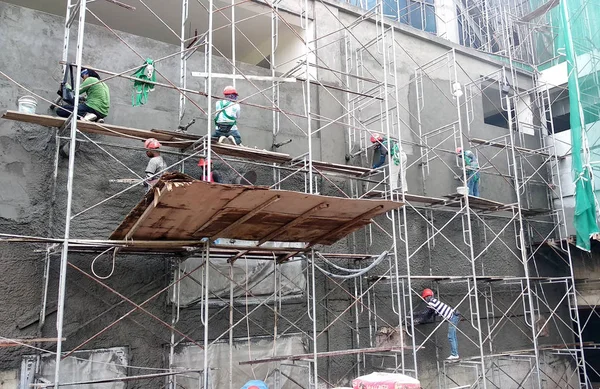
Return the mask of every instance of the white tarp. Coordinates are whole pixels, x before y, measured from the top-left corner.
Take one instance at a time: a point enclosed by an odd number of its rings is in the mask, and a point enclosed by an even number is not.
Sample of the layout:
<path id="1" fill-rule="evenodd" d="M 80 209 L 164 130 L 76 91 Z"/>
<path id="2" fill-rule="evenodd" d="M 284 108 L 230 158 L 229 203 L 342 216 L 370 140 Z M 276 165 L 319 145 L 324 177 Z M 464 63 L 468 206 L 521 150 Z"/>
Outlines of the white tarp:
<path id="1" fill-rule="evenodd" d="M 269 358 L 275 355 L 288 355 L 303 354 L 307 352 L 299 335 L 280 336 L 275 345 L 272 338 L 254 338 L 249 342 L 245 340 L 234 340 L 233 358 L 233 388 L 241 388 L 248 380 L 257 379 L 265 381 L 271 389 L 293 389 L 308 388 L 308 371 L 305 363 L 294 366 L 288 361 L 273 362 L 250 365 L 239 365 L 239 361 L 244 361 Z M 209 389 L 216 389 L 229 388 L 230 351 L 228 342 L 211 344 L 208 351 L 209 369 Z M 204 369 L 204 350 L 195 345 L 185 345 L 174 355 L 174 368 L 179 370 Z M 177 387 L 181 389 L 195 389 L 200 387 L 198 378 L 189 375 L 185 377 L 177 376 Z"/>
<path id="2" fill-rule="evenodd" d="M 284 296 L 302 295 L 306 287 L 306 281 L 304 273 L 305 261 L 295 260 L 279 265 L 280 270 L 276 281 L 274 272 L 275 260 L 258 260 L 241 257 L 234 262 L 232 271 L 234 283 L 233 296 L 237 298 L 246 296 L 246 290 L 250 291 L 248 303 L 260 302 L 262 297 L 267 297 L 274 293 L 276 282 L 278 291 Z M 209 271 L 209 298 L 215 302 L 221 301 L 218 296 L 229 302 L 230 287 L 231 283 L 229 277 L 231 265 L 227 262 L 227 258 L 210 258 L 211 265 Z M 179 282 L 180 287 L 179 296 L 170 289 L 170 302 L 177 303 L 182 307 L 190 306 L 202 300 L 205 279 L 204 266 Z M 204 258 L 198 257 L 190 257 L 182 263 L 180 277 L 202 264 Z M 236 243 L 249 246 L 251 242 L 237 241 Z M 290 247 L 294 245 L 286 243 L 284 247 Z M 269 242 L 266 247 L 274 244 Z"/>
<path id="3" fill-rule="evenodd" d="M 128 349 L 124 347 L 111 348 L 76 352 L 70 357 L 65 359 L 61 362 L 60 375 L 60 382 L 65 384 L 70 383 L 127 377 L 128 355 Z M 22 359 L 19 389 L 30 389 L 32 383 L 49 383 L 54 382 L 55 364 L 55 354 L 44 354 L 40 356 L 26 356 Z M 121 382 L 98 384 L 78 385 L 70 387 L 81 389 L 124 389 L 126 384 Z"/>

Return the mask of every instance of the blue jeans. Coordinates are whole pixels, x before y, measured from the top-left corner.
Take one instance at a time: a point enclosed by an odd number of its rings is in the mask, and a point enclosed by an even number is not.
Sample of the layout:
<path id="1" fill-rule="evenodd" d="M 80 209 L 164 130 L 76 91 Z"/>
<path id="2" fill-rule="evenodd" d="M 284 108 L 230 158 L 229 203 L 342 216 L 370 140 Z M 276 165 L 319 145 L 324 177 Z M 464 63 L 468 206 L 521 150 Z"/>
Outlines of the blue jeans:
<path id="1" fill-rule="evenodd" d="M 458 356 L 458 344 L 456 331 L 456 327 L 460 320 L 460 315 L 455 313 L 451 319 L 448 325 L 448 338 L 450 345 L 451 355 Z"/>
<path id="2" fill-rule="evenodd" d="M 80 103 L 78 106 L 78 116 L 81 117 L 85 116 L 88 113 L 92 113 L 96 115 L 98 119 L 106 117 L 92 108 L 91 108 L 84 103 Z M 56 108 L 56 112 L 58 116 L 66 118 L 70 116 L 74 108 L 74 106 L 70 104 L 66 104 Z"/>
<path id="3" fill-rule="evenodd" d="M 472 175 L 467 178 L 467 184 L 469 192 L 469 195 L 476 197 L 479 197 L 480 193 L 479 192 L 479 174 L 475 173 L 477 174 Z"/>
<path id="4" fill-rule="evenodd" d="M 214 132 L 211 137 L 217 140 L 222 136 L 228 137 L 229 136 L 233 136 L 235 140 L 238 145 L 242 143 L 241 136 L 238 130 L 236 125 L 235 125 L 228 131 L 223 131 L 216 127 Z"/>

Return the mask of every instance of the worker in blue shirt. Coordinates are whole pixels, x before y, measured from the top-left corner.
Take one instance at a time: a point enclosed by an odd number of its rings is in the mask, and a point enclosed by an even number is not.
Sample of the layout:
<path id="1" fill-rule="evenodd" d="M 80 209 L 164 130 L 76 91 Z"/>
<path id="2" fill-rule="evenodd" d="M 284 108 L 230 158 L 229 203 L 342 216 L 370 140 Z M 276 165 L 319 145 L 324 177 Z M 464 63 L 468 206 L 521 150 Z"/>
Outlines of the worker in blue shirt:
<path id="1" fill-rule="evenodd" d="M 460 147 L 455 150 L 459 158 L 463 159 L 465 165 L 467 178 L 467 184 L 470 196 L 479 197 L 479 183 L 480 177 L 478 160 L 476 155 L 472 151 L 468 150 L 462 151 L 464 150 Z"/>
<path id="2" fill-rule="evenodd" d="M 400 186 L 405 193 L 407 192 L 407 182 L 406 178 L 407 162 L 407 155 L 399 146 L 398 142 L 392 140 L 391 142 L 380 134 L 375 133 L 370 137 L 371 142 L 374 146 L 374 149 L 379 151 L 380 155 L 379 160 L 373 163 L 372 169 L 376 169 L 381 167 L 385 164 L 388 153 L 390 154 L 389 172 L 392 177 L 392 190 L 396 190 Z M 398 175 L 400 175 L 400 185 L 398 182 Z"/>

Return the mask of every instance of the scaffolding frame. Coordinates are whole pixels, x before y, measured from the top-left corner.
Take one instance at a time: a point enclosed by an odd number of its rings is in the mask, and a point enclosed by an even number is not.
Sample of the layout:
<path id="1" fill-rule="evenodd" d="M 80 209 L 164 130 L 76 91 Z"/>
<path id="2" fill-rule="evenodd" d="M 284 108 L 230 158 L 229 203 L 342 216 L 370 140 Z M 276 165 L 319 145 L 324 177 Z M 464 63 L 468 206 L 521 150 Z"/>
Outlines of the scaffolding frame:
<path id="1" fill-rule="evenodd" d="M 374 231 L 391 239 L 386 271 L 369 266 L 376 262 L 377 255 L 355 253 L 343 255 L 305 248 L 306 313 L 312 328 L 305 330 L 282 314 L 284 302 L 278 284 L 284 263 L 278 263 L 273 270 L 274 293 L 254 308 L 267 307 L 279 320 L 288 321 L 288 329 L 272 328 L 273 339 L 292 330 L 301 331 L 310 341 L 312 352 L 302 356 L 305 365 L 297 367 L 309 370 L 308 387 L 316 388 L 319 382 L 335 386 L 328 374 L 327 378 L 319 375 L 321 360 L 329 360 L 331 350 L 321 351 L 316 340 L 337 322 L 347 326 L 353 333 L 354 349 L 374 349 L 374 335 L 381 325 L 397 326 L 378 313 L 376 289 L 382 287 L 392 298 L 383 302 L 391 307 L 401 331 L 402 344 L 407 340 L 411 344 L 396 350 L 374 350 L 387 360 L 392 359 L 391 370 L 419 377 L 418 352 L 433 338 L 435 342 L 441 323 L 421 342 L 417 340 L 419 333 L 411 325 L 415 296 L 420 294 L 414 285 L 435 284 L 437 292 L 446 284 L 467 284 L 461 302 L 468 302 L 474 337 L 458 330 L 479 349 L 480 354 L 453 364 L 443 361 L 437 363 L 440 387 L 449 388 L 456 384 L 450 372 L 458 366 L 471 368 L 474 372 L 470 387 L 497 388 L 503 360 L 517 361 L 530 367 L 519 387 L 541 388 L 543 379 L 552 379 L 542 367 L 548 353 L 562 354 L 575 362 L 578 387 L 588 388 L 580 322 L 577 310 L 577 297 L 563 209 L 552 209 L 552 192 L 560 199 L 560 182 L 552 182 L 560 157 L 545 141 L 554 130 L 550 118 L 533 127 L 539 138 L 541 148 L 530 149 L 526 147 L 518 118 L 511 116 L 518 106 L 542 118 L 551 117 L 547 85 L 537 85 L 527 90 L 519 88 L 517 80 L 523 77 L 513 65 L 475 80 L 461 67 L 454 49 L 424 64 L 415 63 L 414 79 L 404 85 L 398 75 L 398 52 L 411 56 L 396 39 L 396 25 L 386 19 L 383 1 L 357 17 L 352 26 L 344 26 L 345 72 L 339 71 L 347 103 L 337 100 L 347 113 L 338 118 L 326 118 L 311 111 L 311 89 L 318 87 L 331 94 L 331 88 L 313 76 L 314 58 L 319 58 L 314 43 L 323 37 L 311 36 L 311 2 L 303 1 L 299 24 L 304 31 L 304 52 L 299 56 L 300 64 L 283 77 L 294 77 L 303 84 L 304 113 L 285 112 L 279 108 L 279 84 L 275 66 L 271 66 L 271 87 L 263 89 L 257 86 L 235 64 L 235 13 L 236 3 L 232 0 L 231 11 L 233 84 L 238 75 L 255 86 L 258 94 L 265 96 L 270 88 L 274 145 L 281 126 L 281 116 L 300 116 L 306 120 L 307 153 L 287 163 L 273 163 L 274 187 L 278 189 L 283 181 L 297 174 L 304 175 L 306 193 L 318 193 L 320 182 L 326 181 L 347 197 L 360 198 L 372 193 L 404 202 L 403 210 L 390 212 L 384 220 L 379 220 L 360 237 L 356 232 L 351 239 L 356 242 L 364 238 L 368 249 L 373 243 Z M 347 130 L 349 155 L 364 161 L 369 155 L 368 137 L 374 133 L 372 126 L 378 123 L 380 132 L 400 143 L 418 148 L 421 157 L 407 168 L 420 167 L 424 194 L 430 164 L 454 152 L 441 147 L 450 138 L 456 147 L 470 147 L 478 153 L 486 147 L 498 150 L 486 163 L 511 184 L 517 201 L 513 204 L 483 203 L 467 195 L 453 195 L 445 199 L 413 195 L 388 189 L 394 186 L 391 175 L 352 167 L 336 172 L 314 160 L 313 135 L 331 124 L 343 124 Z M 179 153 L 183 158 L 174 165 L 183 165 L 187 159 L 200 155 L 225 161 L 243 160 L 221 156 L 208 140 L 212 131 L 213 16 L 216 12 L 213 0 L 208 0 L 208 30 L 186 49 L 185 28 L 189 12 L 189 0 L 182 0 L 180 47 L 180 74 L 178 86 L 167 80 L 167 85 L 180 92 L 178 120 L 183 118 L 189 93 L 205 95 L 207 102 L 206 110 L 195 104 L 207 117 L 207 135 L 195 146 Z M 211 256 L 221 248 L 202 241 L 161 245 L 161 254 L 192 247 L 205 259 L 201 267 L 204 295 L 201 305 L 203 329 L 202 341 L 197 341 L 176 328 L 181 307 L 172 303 L 171 323 L 161 323 L 170 330 L 169 368 L 165 369 L 169 387 L 175 388 L 177 371 L 171 368 L 174 349 L 184 340 L 191 341 L 204 349 L 204 365 L 201 371 L 201 387 L 209 388 L 208 347 L 227 335 L 231 351 L 234 343 L 233 328 L 251 315 L 234 322 L 235 302 L 232 294 L 216 313 L 210 303 Z M 60 361 L 83 344 L 65 354 L 62 349 L 66 277 L 69 253 L 79 250 L 101 254 L 131 247 L 131 242 L 76 241 L 70 236 L 71 204 L 77 143 L 82 141 L 76 119 L 66 123 L 70 129 L 68 138 L 57 130 L 53 199 L 56 191 L 59 148 L 62 140 L 69 140 L 66 225 L 64 239 L 39 239 L 32 237 L 13 237 L 14 241 L 47 243 L 46 269 L 52 255 L 61 254 L 55 377 L 60 377 Z M 502 102 L 509 126 L 508 133 L 499 139 L 475 139 L 470 136 L 474 100 L 482 91 L 481 81 L 491 79 L 501 88 L 509 72 L 515 94 L 504 98 Z M 450 243 L 470 263 L 471 273 L 461 276 L 419 275 L 411 273 L 411 261 L 421 249 L 430 257 L 440 237 Z M 448 70 L 447 89 L 438 88 L 439 95 L 456 106 L 456 117 L 442 127 L 426 130 L 420 117 L 426 105 L 422 83 L 440 68 Z M 562 278 L 530 274 L 530 264 L 535 264 L 534 242 L 556 238 L 571 273 Z M 521 305 L 531 347 L 523 350 L 497 352 L 493 344 L 494 334 L 509 323 L 522 330 L 510 317 L 510 311 L 517 304 Z M 481 256 L 496 244 L 506 247 L 522 264 L 523 275 L 486 275 Z M 68 0 L 62 63 L 68 63 L 71 23 L 78 17 L 76 61 L 77 73 L 81 71 L 87 0 L 80 0 L 75 4 Z M 559 305 L 566 301 L 574 329 L 565 332 L 579 341 L 574 343 L 565 338 L 560 346 L 540 346 L 539 338 L 546 324 L 563 320 L 557 312 Z M 187 59 L 199 46 L 205 46 L 205 92 L 187 90 Z M 287 24 L 279 14 L 280 2 L 269 6 L 271 15 L 271 62 L 275 59 L 280 23 Z M 222 309 L 228 309 L 230 328 L 215 339 L 209 340 L 209 323 Z M 337 289 L 347 294 L 354 301 L 341 315 L 328 309 L 327 297 Z M 223 255 L 234 261 L 241 257 L 267 258 L 275 249 L 235 248 Z M 468 254 L 444 234 L 444 229 L 459 217 L 463 226 L 463 242 Z M 508 308 L 495 303 L 494 291 L 505 286 L 516 287 L 519 293 Z M 548 188 L 547 209 L 532 209 L 531 186 L 544 185 Z M 425 223 L 427 236 L 415 249 L 408 229 L 411 218 Z M 356 355 L 356 362 L 345 376 L 367 370 L 366 358 L 372 351 L 338 350 L 347 355 Z M 194 272 L 182 271 L 179 261 L 174 261 L 172 282 L 158 293 L 172 289 L 176 297 L 180 292 L 177 283 Z M 414 88 L 417 98 L 416 115 L 400 101 L 398 90 L 405 87 Z M 351 31 L 363 23 L 376 24 L 376 38 L 363 42 Z M 542 288 L 547 284 L 559 285 L 565 289 L 557 305 L 550 303 Z M 87 277 L 105 287 L 138 310 L 144 311 L 145 301 L 139 305 L 86 272 Z M 474 223 L 484 226 L 485 243 L 478 253 L 475 248 Z M 466 168 L 454 157 L 455 165 L 444 163 L 450 172 L 458 168 L 460 181 L 467 182 Z M 338 266 L 345 261 L 348 265 L 335 270 L 349 272 L 350 277 L 338 282 L 338 275 L 324 269 Z M 337 176 L 347 177 L 351 193 L 347 193 L 331 181 Z M 319 328 L 317 317 L 318 306 L 334 316 Z M 500 235 L 513 228 L 516 251 Z M 509 162 L 505 169 L 491 162 L 502 152 Z M 442 225 L 435 225 L 434 213 L 453 215 Z M 324 278 L 332 289 L 318 297 L 318 284 Z M 416 131 L 400 115 L 407 111 L 419 125 Z M 541 329 L 535 325 L 542 310 L 549 310 Z M 402 127 L 408 128 L 418 141 L 403 139 Z M 248 298 L 252 293 L 242 285 L 236 285 L 232 275 L 220 274 L 230 279 L 231 285 L 243 288 Z M 504 221 L 499 231 L 487 224 L 490 219 Z M 375 69 L 365 66 L 365 58 L 376 62 L 381 68 Z M 286 250 L 284 259 L 294 258 L 300 251 Z M 366 269 L 371 276 L 368 280 L 354 275 Z M 560 383 L 571 387 L 572 377 L 566 375 Z M 140 252 L 146 252 L 152 244 L 138 243 Z M 363 317 L 366 312 L 368 336 L 365 342 Z M 374 105 L 376 113 L 366 117 L 362 114 Z M 316 129 L 312 127 L 316 119 L 328 122 Z M 45 272 L 44 310 L 49 275 Z M 506 21 L 511 15 L 506 11 L 497 16 Z M 523 105 L 526 96 L 532 95 L 535 101 Z M 295 360 L 290 356 L 280 357 L 282 362 Z M 354 323 L 344 320 L 344 314 L 354 318 Z M 66 385 L 57 378 L 52 386 Z M 541 233 L 547 223 L 555 227 Z M 499 323 L 489 323 L 500 313 Z M 488 34 L 488 50 L 494 46 Z M 79 79 L 74 97 L 78 101 Z M 118 195 L 140 184 L 140 180 Z M 71 118 L 78 117 L 76 105 Z M 120 78 L 127 71 L 110 76 Z M 99 147 L 103 143 L 86 139 Z M 457 94 L 456 84 L 465 94 Z M 507 57 L 513 55 L 508 44 Z M 304 73 L 303 81 L 295 73 Z M 483 165 L 480 172 L 488 174 Z"/>

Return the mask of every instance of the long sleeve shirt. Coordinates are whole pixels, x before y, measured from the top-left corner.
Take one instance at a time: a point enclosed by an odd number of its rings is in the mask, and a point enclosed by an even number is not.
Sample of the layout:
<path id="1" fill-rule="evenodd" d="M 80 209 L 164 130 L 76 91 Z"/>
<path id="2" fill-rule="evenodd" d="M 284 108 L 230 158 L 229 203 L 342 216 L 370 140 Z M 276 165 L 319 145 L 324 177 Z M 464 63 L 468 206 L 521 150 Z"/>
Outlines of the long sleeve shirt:
<path id="1" fill-rule="evenodd" d="M 452 307 L 433 297 L 432 297 L 427 300 L 427 308 L 424 310 L 413 315 L 414 319 L 414 324 L 419 324 L 431 321 L 434 317 L 439 316 L 446 320 L 450 321 L 455 314 L 456 314 L 456 310 Z"/>

